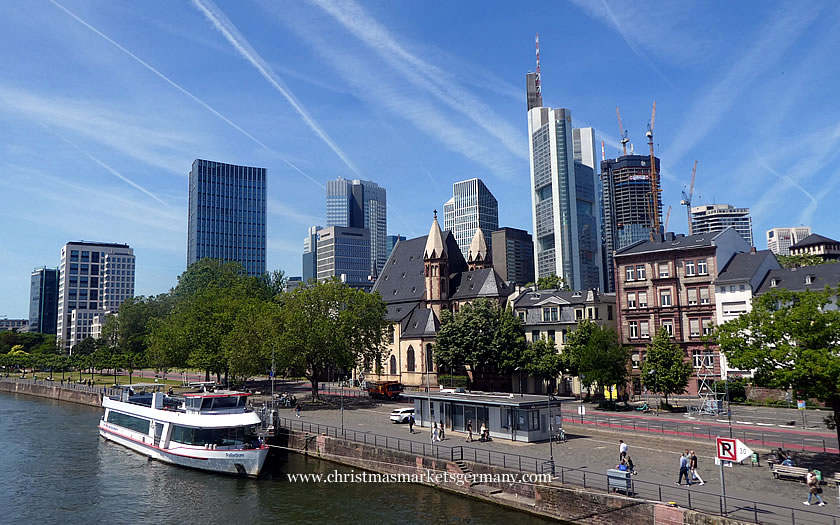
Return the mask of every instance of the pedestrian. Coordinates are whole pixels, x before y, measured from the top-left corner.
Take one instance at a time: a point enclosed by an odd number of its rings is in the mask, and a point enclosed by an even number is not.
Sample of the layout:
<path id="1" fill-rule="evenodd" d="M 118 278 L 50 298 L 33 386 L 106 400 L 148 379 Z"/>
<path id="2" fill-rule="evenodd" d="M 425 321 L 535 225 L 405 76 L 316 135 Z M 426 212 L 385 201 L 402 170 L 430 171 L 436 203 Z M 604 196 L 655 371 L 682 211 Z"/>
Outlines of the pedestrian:
<path id="1" fill-rule="evenodd" d="M 630 456 L 628 455 L 624 457 L 624 461 L 626 462 L 628 469 L 631 473 L 632 475 L 636 475 L 637 473 L 635 469 L 634 464 Z"/>
<path id="2" fill-rule="evenodd" d="M 684 476 L 689 487 L 691 484 L 691 480 L 689 476 L 689 467 L 688 469 L 689 462 L 686 453 L 681 453 L 679 467 L 679 475 L 678 482 L 675 483 L 678 485 L 682 485 L 682 480 Z"/>
<path id="3" fill-rule="evenodd" d="M 437 422 L 433 422 L 432 435 L 432 442 L 439 441 L 439 437 L 438 434 L 439 434 Z"/>
<path id="4" fill-rule="evenodd" d="M 691 473 L 691 480 L 698 479 L 701 486 L 705 484 L 704 480 L 702 478 L 697 471 L 697 467 L 698 459 L 695 453 L 696 452 L 691 449 L 689 459 L 689 465 Z"/>
<path id="5" fill-rule="evenodd" d="M 472 428 L 471 420 L 467 422 L 467 430 L 468 436 L 466 441 L 468 442 L 472 442 L 473 441 Z"/>
<path id="6" fill-rule="evenodd" d="M 809 488 L 808 500 L 802 503 L 806 505 L 811 505 L 812 496 L 816 496 L 816 498 L 819 502 L 818 506 L 825 506 L 825 504 L 821 498 L 820 494 L 823 490 L 818 486 L 819 482 L 817 478 L 816 474 L 813 469 L 810 469 L 806 477 L 806 481 Z"/>
<path id="7" fill-rule="evenodd" d="M 619 456 L 619 460 L 620 460 L 627 456 L 628 446 L 623 440 L 619 440 L 619 449 L 620 451 Z"/>
<path id="8" fill-rule="evenodd" d="M 299 418 L 301 417 L 300 412 L 301 414 L 301 407 L 300 405 L 296 403 L 295 406 L 295 414 L 297 418 Z"/>
<path id="9" fill-rule="evenodd" d="M 626 460 L 622 458 L 619 464 L 615 467 L 617 470 L 624 471 L 628 471 L 629 469 Z"/>
<path id="10" fill-rule="evenodd" d="M 439 441 L 443 441 L 445 439 L 444 430 L 444 426 L 443 422 L 441 422 L 439 428 Z"/>
<path id="11" fill-rule="evenodd" d="M 413 414 L 410 414 L 408 418 L 408 422 L 409 430 L 411 434 L 414 434 L 414 429 L 415 419 Z"/>

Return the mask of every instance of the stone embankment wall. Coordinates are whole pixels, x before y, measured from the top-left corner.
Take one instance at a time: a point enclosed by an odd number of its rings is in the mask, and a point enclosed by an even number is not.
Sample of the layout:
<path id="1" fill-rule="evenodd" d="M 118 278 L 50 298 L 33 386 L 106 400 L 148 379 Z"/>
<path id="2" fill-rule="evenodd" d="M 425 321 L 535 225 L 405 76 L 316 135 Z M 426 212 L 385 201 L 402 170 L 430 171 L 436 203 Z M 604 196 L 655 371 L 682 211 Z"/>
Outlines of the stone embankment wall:
<path id="1" fill-rule="evenodd" d="M 62 388 L 60 384 L 54 386 L 50 385 L 34 384 L 27 382 L 0 379 L 0 392 L 24 394 L 93 406 L 101 406 L 101 394 L 98 392 L 93 392 Z"/>
<path id="2" fill-rule="evenodd" d="M 365 470 L 383 474 L 413 474 L 420 478 L 428 470 L 453 474 L 449 481 L 440 482 L 428 479 L 419 482 L 430 486 L 568 523 L 656 525 L 738 525 L 742 522 L 618 495 L 594 492 L 553 483 L 549 484 L 509 483 L 486 483 L 473 487 L 466 483 L 454 481 L 463 471 L 455 462 L 421 456 L 410 452 L 379 448 L 371 445 L 281 427 L 269 443 L 289 450 Z M 483 464 L 465 461 L 461 462 L 475 474 L 507 474 L 519 479 L 522 472 Z"/>

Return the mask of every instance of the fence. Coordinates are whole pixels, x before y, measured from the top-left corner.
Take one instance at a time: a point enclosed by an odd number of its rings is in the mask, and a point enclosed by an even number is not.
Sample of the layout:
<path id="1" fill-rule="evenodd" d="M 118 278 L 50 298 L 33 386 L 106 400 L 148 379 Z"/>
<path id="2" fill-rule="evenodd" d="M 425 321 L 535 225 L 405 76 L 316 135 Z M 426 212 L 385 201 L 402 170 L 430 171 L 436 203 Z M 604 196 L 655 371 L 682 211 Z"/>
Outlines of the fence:
<path id="1" fill-rule="evenodd" d="M 77 383 L 70 380 L 63 381 L 35 379 L 24 379 L 13 377 L 0 377 L 0 381 L 6 381 L 22 383 L 61 389 L 92 393 L 98 393 L 107 396 L 120 395 L 120 389 L 97 386 L 89 386 L 85 383 Z"/>
<path id="2" fill-rule="evenodd" d="M 708 514 L 757 523 L 803 525 L 837 525 L 839 517 L 812 511 L 730 497 L 723 499 L 720 495 L 681 487 L 632 479 L 631 496 L 639 499 L 666 503 Z M 525 472 L 546 473 L 551 471 L 551 462 L 541 458 L 462 446 L 446 446 L 352 430 L 294 419 L 278 417 L 275 424 L 288 429 L 330 436 L 356 442 L 448 461 L 461 460 Z M 555 480 L 561 484 L 606 492 L 610 492 L 607 474 L 554 464 Z"/>

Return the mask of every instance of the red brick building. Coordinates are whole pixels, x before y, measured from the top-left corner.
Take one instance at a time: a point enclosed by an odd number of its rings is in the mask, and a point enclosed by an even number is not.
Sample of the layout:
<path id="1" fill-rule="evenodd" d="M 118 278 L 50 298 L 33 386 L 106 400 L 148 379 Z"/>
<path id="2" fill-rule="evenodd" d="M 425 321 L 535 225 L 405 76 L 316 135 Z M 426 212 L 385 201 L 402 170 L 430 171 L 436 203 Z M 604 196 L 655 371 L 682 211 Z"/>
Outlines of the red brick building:
<path id="1" fill-rule="evenodd" d="M 678 345 L 684 350 L 686 359 L 692 362 L 695 372 L 687 388 L 686 394 L 697 395 L 704 375 L 710 381 L 720 379 L 720 361 L 717 347 L 705 350 L 702 335 L 711 333 L 716 316 L 714 279 L 736 253 L 750 251 L 750 246 L 733 228 L 724 231 L 690 236 L 667 233 L 658 241 L 641 241 L 614 252 L 616 284 L 617 326 L 621 343 L 632 349 L 631 392 L 637 394 L 642 393 L 641 367 L 647 347 L 657 330 L 667 330 Z"/>

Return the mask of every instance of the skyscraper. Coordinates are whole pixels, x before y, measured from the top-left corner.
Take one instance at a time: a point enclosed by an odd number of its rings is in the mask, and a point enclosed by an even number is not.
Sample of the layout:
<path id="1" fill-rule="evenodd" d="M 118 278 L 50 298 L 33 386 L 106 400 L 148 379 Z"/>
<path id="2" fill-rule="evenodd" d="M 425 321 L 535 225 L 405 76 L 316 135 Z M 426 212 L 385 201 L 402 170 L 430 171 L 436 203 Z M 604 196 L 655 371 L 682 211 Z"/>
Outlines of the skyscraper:
<path id="1" fill-rule="evenodd" d="M 29 322 L 29 331 L 50 334 L 56 334 L 58 309 L 59 270 L 43 267 L 32 270 L 31 276 Z"/>
<path id="2" fill-rule="evenodd" d="M 803 240 L 811 234 L 811 227 L 792 227 L 774 228 L 766 232 L 767 244 L 768 249 L 776 255 L 790 255 L 789 247 Z"/>
<path id="3" fill-rule="evenodd" d="M 594 129 L 588 126 L 587 128 L 573 128 L 573 142 L 575 165 L 575 182 L 580 265 L 581 269 L 581 282 L 578 288 L 604 290 L 602 266 L 602 256 L 601 221 L 599 181 L 597 175 L 597 166 Z"/>
<path id="4" fill-rule="evenodd" d="M 650 157 L 641 155 L 627 155 L 601 162 L 601 172 L 604 242 L 603 250 L 605 289 L 609 294 L 615 292 L 615 280 L 613 264 L 613 253 L 639 240 L 649 240 L 652 222 L 652 213 L 657 213 L 660 219 L 662 210 L 661 199 L 657 196 L 654 212 L 651 211 Z M 656 171 L 659 172 L 659 159 L 656 157 Z"/>
<path id="5" fill-rule="evenodd" d="M 394 248 L 399 241 L 405 241 L 406 237 L 398 235 L 388 235 L 386 239 L 386 251 L 389 257 Z M 387 256 L 386 259 L 387 261 Z"/>
<path id="6" fill-rule="evenodd" d="M 318 225 L 309 227 L 307 237 L 304 238 L 304 248 L 302 258 L 302 281 L 307 282 L 317 277 L 317 248 L 318 232 L 323 228 Z"/>
<path id="7" fill-rule="evenodd" d="M 493 268 L 503 280 L 520 285 L 535 282 L 534 269 L 534 248 L 531 235 L 526 231 L 508 227 L 492 232 L 492 256 Z"/>
<path id="8" fill-rule="evenodd" d="M 698 234 L 722 231 L 731 226 L 753 247 L 753 241 L 752 226 L 749 208 L 736 208 L 727 204 L 718 204 L 716 205 L 706 205 L 694 206 L 690 207 L 691 223 L 691 234 Z"/>
<path id="9" fill-rule="evenodd" d="M 374 280 L 370 278 L 369 268 L 370 256 L 370 239 L 369 230 L 362 228 L 352 228 L 331 226 L 321 230 L 318 235 L 317 258 L 317 280 L 326 280 L 337 277 L 352 287 L 368 290 L 372 288 Z"/>
<path id="10" fill-rule="evenodd" d="M 263 275 L 266 271 L 266 168 L 261 168 L 235 165 L 200 159 L 196 159 L 189 174 L 189 204 L 188 229 L 187 266 L 203 258 L 212 258 L 227 262 L 238 262 L 242 264 L 248 275 Z"/>
<path id="11" fill-rule="evenodd" d="M 380 272 L 386 261 L 389 253 L 386 249 L 387 225 L 387 213 L 386 190 L 374 182 L 356 179 L 356 180 L 339 179 L 327 181 L 326 205 L 327 209 L 327 227 L 333 226 L 368 229 L 370 233 L 370 256 L 369 275 L 375 278 Z"/>
<path id="12" fill-rule="evenodd" d="M 132 249 L 126 244 L 102 243 L 79 241 L 67 243 L 61 250 L 61 260 L 59 270 L 58 315 L 57 320 L 57 338 L 62 341 L 64 351 L 70 351 L 74 345 L 83 339 L 92 335 L 91 326 L 95 317 L 109 311 L 116 312 L 123 301 L 134 296 L 135 257 Z"/>
<path id="13" fill-rule="evenodd" d="M 492 250 L 492 242 L 489 235 L 498 228 L 498 203 L 496 199 L 481 180 L 477 178 L 457 182 L 453 184 L 453 197 L 444 204 L 444 230 L 452 231 L 462 254 L 467 258 L 471 241 L 477 229 L 481 228 L 485 234 L 488 245 L 488 249 Z"/>

